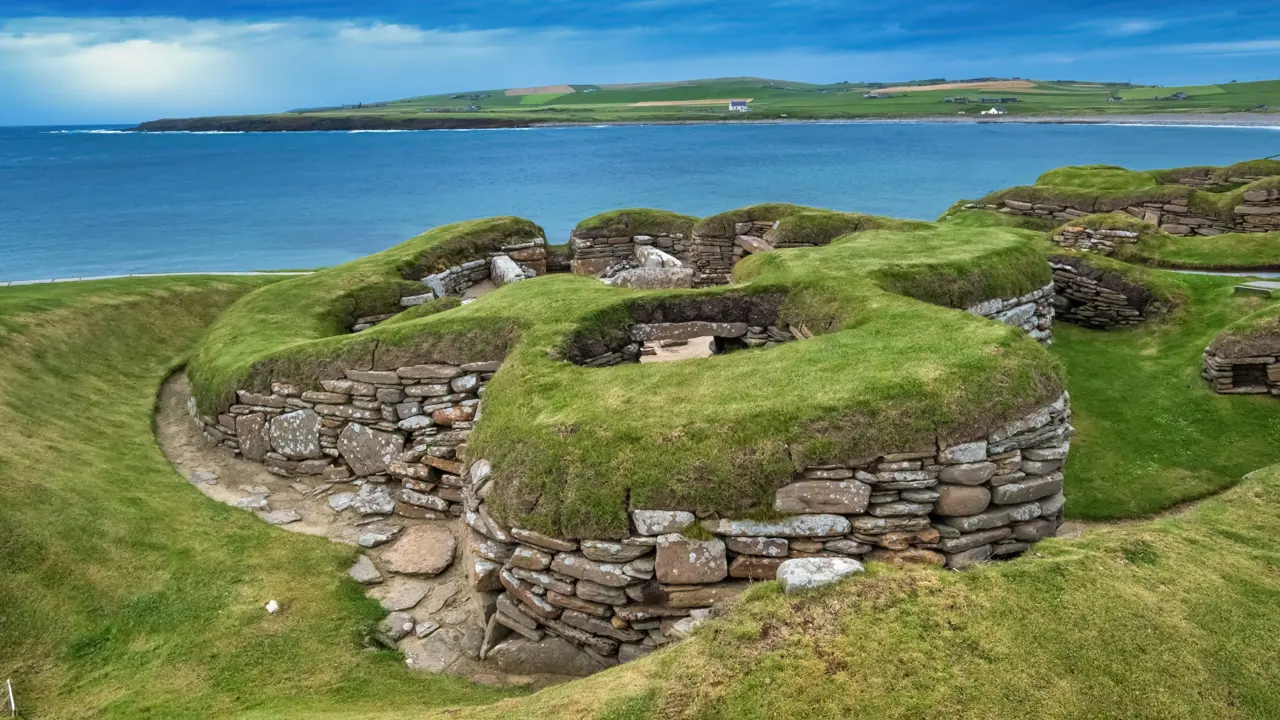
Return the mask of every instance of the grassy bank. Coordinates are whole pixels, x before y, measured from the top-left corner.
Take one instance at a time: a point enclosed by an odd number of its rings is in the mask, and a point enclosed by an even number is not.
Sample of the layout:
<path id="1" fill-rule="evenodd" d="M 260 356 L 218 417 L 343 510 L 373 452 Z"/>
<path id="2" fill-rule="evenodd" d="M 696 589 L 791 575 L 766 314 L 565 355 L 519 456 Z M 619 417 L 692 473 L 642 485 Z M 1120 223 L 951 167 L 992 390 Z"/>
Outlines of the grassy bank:
<path id="1" fill-rule="evenodd" d="M 697 719 L 948 718 L 1271 718 L 1280 716 L 1280 652 L 1273 641 L 1280 625 L 1280 466 L 1255 472 L 1244 484 L 1178 517 L 1136 525 L 1092 530 L 1082 540 L 1045 540 L 1030 554 L 1012 562 L 959 573 L 930 569 L 895 571 L 880 566 L 828 590 L 800 596 L 782 596 L 774 582 L 757 587 L 729 616 L 702 628 L 692 641 L 582 681 L 490 707 L 448 713 L 447 718 Z"/>
<path id="2" fill-rule="evenodd" d="M 0 288 L 0 499 L 0 678 L 12 678 L 23 718 L 75 718 L 295 717 L 338 705 L 357 713 L 489 701 L 501 695 L 454 679 L 410 674 L 395 653 L 363 649 L 363 630 L 382 613 L 345 574 L 354 551 L 324 540 L 282 532 L 247 513 L 206 499 L 170 467 L 156 445 L 151 429 L 155 390 L 167 373 L 184 359 L 208 323 L 232 301 L 271 278 L 160 278 Z M 284 605 L 282 613 L 270 617 L 262 608 L 272 598 Z"/>
<path id="3" fill-rule="evenodd" d="M 1077 428 L 1067 472 L 1068 516 L 1097 519 L 1143 516 L 1232 486 L 1245 472 L 1280 460 L 1280 410 L 1272 398 L 1216 395 L 1200 376 L 1202 351 L 1222 329 L 1245 317 L 1273 315 L 1279 302 L 1232 295 L 1236 279 L 1149 271 L 1185 288 L 1185 301 L 1169 319 L 1121 330 L 1096 331 L 1056 322 L 1054 354 L 1066 364 Z"/>

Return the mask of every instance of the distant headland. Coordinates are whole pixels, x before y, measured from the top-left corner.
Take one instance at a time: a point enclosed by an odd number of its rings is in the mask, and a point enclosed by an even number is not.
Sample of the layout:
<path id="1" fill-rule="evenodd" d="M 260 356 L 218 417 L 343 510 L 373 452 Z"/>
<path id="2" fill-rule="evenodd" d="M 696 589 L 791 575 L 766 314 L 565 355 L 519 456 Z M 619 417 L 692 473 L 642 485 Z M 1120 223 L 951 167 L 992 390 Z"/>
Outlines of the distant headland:
<path id="1" fill-rule="evenodd" d="M 988 78 L 961 80 L 932 79 L 892 83 L 854 83 L 816 84 L 755 78 L 723 78 L 703 80 L 607 85 L 561 85 L 460 92 L 379 102 L 296 109 L 273 114 L 164 119 L 144 122 L 134 129 L 144 132 L 251 132 L 473 129 L 612 124 L 692 124 L 738 122 L 892 122 L 896 121 L 975 122 L 1090 123 L 1280 126 L 1280 80 L 1177 87 L 1133 85 L 1128 83 Z"/>

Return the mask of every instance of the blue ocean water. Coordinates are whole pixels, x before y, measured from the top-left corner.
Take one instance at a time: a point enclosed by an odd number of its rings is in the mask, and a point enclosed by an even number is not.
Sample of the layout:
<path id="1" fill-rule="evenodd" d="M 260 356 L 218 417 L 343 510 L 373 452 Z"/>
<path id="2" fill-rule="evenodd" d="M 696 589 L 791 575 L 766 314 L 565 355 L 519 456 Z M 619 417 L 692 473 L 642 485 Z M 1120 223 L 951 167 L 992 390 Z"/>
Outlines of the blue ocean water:
<path id="1" fill-rule="evenodd" d="M 522 215 L 543 225 L 551 242 L 565 242 L 577 220 L 608 209 L 642 206 L 664 208 L 701 216 L 758 202 L 777 201 L 910 218 L 933 219 L 957 199 L 978 197 L 993 189 L 1032 182 L 1042 171 L 1065 164 L 1106 163 L 1142 168 L 1226 163 L 1280 153 L 1280 130 L 1264 128 L 1038 125 L 814 124 L 591 127 L 508 130 L 260 134 L 144 134 L 46 128 L 0 128 L 0 280 L 150 272 L 308 268 L 334 264 L 380 250 L 442 223 L 500 214 Z"/>

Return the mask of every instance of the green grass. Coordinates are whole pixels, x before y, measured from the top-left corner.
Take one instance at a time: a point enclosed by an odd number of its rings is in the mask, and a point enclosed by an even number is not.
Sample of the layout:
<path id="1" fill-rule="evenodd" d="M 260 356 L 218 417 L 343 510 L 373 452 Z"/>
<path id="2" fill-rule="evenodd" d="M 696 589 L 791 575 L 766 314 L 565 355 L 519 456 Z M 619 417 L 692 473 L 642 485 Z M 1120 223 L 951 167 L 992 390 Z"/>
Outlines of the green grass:
<path id="1" fill-rule="evenodd" d="M 23 718 L 89 718 L 296 717 L 340 707 L 366 718 L 396 708 L 415 713 L 432 706 L 486 702 L 503 696 L 457 679 L 409 673 L 396 653 L 365 649 L 361 637 L 383 612 L 346 574 L 355 550 L 326 540 L 283 532 L 244 512 L 203 497 L 169 466 L 151 434 L 155 394 L 161 380 L 187 356 L 206 324 L 235 299 L 272 278 L 157 278 L 0 288 L 0 506 L 0 678 L 12 678 Z M 285 610 L 271 617 L 262 608 L 269 599 L 279 600 Z"/>
<path id="2" fill-rule="evenodd" d="M 1097 519 L 1144 516 L 1231 487 L 1244 473 L 1268 463 L 1280 462 L 1280 415 L 1274 398 L 1216 395 L 1200 376 L 1202 351 L 1221 330 L 1245 318 L 1274 315 L 1280 303 L 1231 295 L 1237 279 L 1152 272 L 1186 287 L 1186 300 L 1170 319 L 1128 329 L 1100 332 L 1056 322 L 1053 353 L 1065 363 L 1077 430 L 1067 471 L 1067 513 L 1074 517 Z"/>
<path id="3" fill-rule="evenodd" d="M 1254 160 L 1218 168 L 1182 168 L 1170 170 L 1136 171 L 1109 165 L 1070 166 L 1048 171 L 1034 185 L 1010 188 L 991 193 L 976 203 L 980 205 L 1000 205 L 1009 200 L 1070 207 L 1087 213 L 1108 213 L 1146 202 L 1166 203 L 1184 199 L 1193 213 L 1208 217 L 1229 220 L 1234 218 L 1234 209 L 1243 203 L 1243 194 L 1248 191 L 1280 188 L 1280 162 L 1269 160 Z M 1209 188 L 1193 188 L 1176 182 L 1177 177 L 1189 171 L 1209 171 L 1218 184 Z M 1246 179 L 1251 177 L 1260 178 L 1246 183 L 1228 182 L 1229 178 Z"/>
<path id="4" fill-rule="evenodd" d="M 616 237 L 630 237 L 636 235 L 680 234 L 688 238 L 698 218 L 668 211 L 645 208 L 630 208 L 601 213 L 581 221 L 575 227 L 571 234 L 575 236 L 601 238 Z"/>
<path id="5" fill-rule="evenodd" d="M 402 281 L 391 269 L 425 253 L 448 253 L 455 239 L 490 223 L 442 227 L 379 255 L 257 291 L 227 310 L 204 340 L 189 369 L 197 394 L 206 411 L 230 401 L 233 388 L 264 389 L 272 378 L 314 386 L 320 376 L 338 376 L 343 366 L 390 368 L 422 362 L 465 362 L 507 358 L 488 390 L 484 420 L 470 439 L 469 453 L 493 460 L 499 484 L 489 502 L 508 523 L 571 537 L 616 537 L 627 532 L 627 505 L 693 507 L 710 512 L 741 514 L 771 508 L 773 492 L 801 466 L 934 445 L 936 435 L 955 441 L 1053 400 L 1061 388 L 1056 365 L 1045 351 L 1019 331 L 954 310 L 987 298 L 1017 296 L 1047 284 L 1049 273 L 1038 238 L 1021 232 L 980 230 L 881 220 L 886 228 L 846 235 L 827 245 L 755 256 L 738 265 L 735 285 L 699 291 L 644 292 L 610 288 L 588 277 L 552 276 L 509 285 L 462 307 L 345 336 L 331 304 L 365 284 L 392 288 Z M 630 323 L 630 306 L 718 297 L 731 293 L 785 294 L 781 321 L 810 328 L 818 337 L 768 350 L 739 352 L 686 362 L 590 369 L 559 360 L 573 337 L 617 333 Z M 745 218 L 774 220 L 811 209 L 765 204 L 700 220 L 699 228 L 722 231 Z M 849 372 L 848 357 L 858 357 L 858 372 Z"/>
<path id="6" fill-rule="evenodd" d="M 1094 530 L 1081 540 L 1048 539 L 1018 560 L 961 573 L 932 569 L 896 571 L 881 565 L 827 590 L 796 596 L 783 596 L 774 582 L 755 587 L 729 616 L 710 622 L 690 641 L 613 670 L 525 698 L 447 714 L 458 720 L 517 717 L 733 720 L 974 718 L 1126 718 L 1158 720 L 1208 718 L 1273 718 L 1280 715 L 1280 654 L 1273 640 L 1280 627 L 1280 466 L 1254 472 L 1247 482 L 1185 514 L 1161 521 Z"/>
<path id="7" fill-rule="evenodd" d="M 470 92 L 489 96 L 480 100 L 451 98 L 450 94 L 409 98 L 374 107 L 256 116 L 292 126 L 298 121 L 334 119 L 375 119 L 388 126 L 425 118 L 458 121 L 503 119 L 523 123 L 672 122 L 740 121 L 790 119 L 896 118 L 953 116 L 961 112 L 974 116 L 988 106 L 977 102 L 982 97 L 1014 97 L 1020 102 L 1006 106 L 1010 116 L 1089 116 L 1242 112 L 1265 104 L 1280 109 L 1280 80 L 1176 88 L 1116 87 L 1126 102 L 1108 103 L 1113 87 L 1076 83 L 1039 81 L 1032 88 L 1007 90 L 931 90 L 897 93 L 887 99 L 865 99 L 868 87 L 861 84 L 816 84 L 755 78 L 721 78 L 662 84 L 649 87 L 597 88 L 597 92 L 508 96 L 501 89 Z M 723 99 L 751 98 L 751 113 L 731 113 L 726 105 L 635 107 L 634 103 Z M 1192 95 L 1185 101 L 1157 101 L 1151 98 L 1182 90 Z M 965 96 L 974 101 L 964 106 L 945 102 L 947 96 Z M 477 101 L 482 109 L 466 113 L 466 108 Z"/>

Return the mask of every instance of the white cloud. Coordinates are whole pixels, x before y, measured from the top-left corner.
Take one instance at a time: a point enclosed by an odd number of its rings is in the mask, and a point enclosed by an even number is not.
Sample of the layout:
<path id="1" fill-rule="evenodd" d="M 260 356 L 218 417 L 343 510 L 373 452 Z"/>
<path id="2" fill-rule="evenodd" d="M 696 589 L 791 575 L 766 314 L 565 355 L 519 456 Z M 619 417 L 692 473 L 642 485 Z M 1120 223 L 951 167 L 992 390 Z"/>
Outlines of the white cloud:
<path id="1" fill-rule="evenodd" d="M 1132 19 L 1118 22 L 1107 26 L 1103 30 L 1106 35 L 1124 37 L 1149 34 L 1166 26 L 1167 22 L 1162 20 L 1140 19 Z"/>

